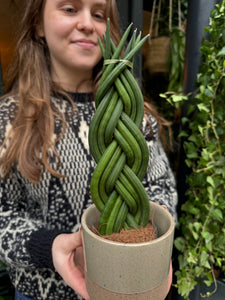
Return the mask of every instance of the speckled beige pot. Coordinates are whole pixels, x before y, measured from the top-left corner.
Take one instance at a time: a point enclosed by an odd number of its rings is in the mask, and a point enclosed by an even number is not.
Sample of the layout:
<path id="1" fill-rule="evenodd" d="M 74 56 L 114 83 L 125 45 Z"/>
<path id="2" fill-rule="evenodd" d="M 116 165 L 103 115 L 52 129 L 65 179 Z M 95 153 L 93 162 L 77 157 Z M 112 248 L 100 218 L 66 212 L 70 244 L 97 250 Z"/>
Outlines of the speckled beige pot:
<path id="1" fill-rule="evenodd" d="M 84 213 L 82 217 L 82 229 L 85 257 L 85 273 L 87 289 L 92 300 L 109 300 L 113 299 L 124 300 L 128 299 L 133 300 L 163 300 L 166 296 L 168 284 L 167 281 L 172 253 L 174 230 L 174 220 L 170 213 L 160 205 L 150 202 L 151 208 L 151 214 L 150 218 L 154 223 L 158 231 L 158 238 L 153 241 L 136 244 L 126 244 L 110 241 L 96 235 L 90 228 L 98 222 L 100 214 L 94 205 L 91 205 Z"/>

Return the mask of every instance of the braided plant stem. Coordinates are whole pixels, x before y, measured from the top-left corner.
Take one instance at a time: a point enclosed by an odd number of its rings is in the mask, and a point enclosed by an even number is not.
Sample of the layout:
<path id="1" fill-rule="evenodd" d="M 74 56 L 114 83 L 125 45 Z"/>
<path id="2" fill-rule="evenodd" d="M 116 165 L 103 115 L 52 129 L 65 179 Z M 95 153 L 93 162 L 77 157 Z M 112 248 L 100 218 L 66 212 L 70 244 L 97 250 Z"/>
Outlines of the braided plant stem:
<path id="1" fill-rule="evenodd" d="M 142 93 L 133 75 L 132 68 L 133 58 L 136 53 L 142 46 L 148 37 L 148 35 L 142 39 L 140 35 L 136 36 L 135 30 L 125 50 L 124 47 L 131 28 L 132 24 L 126 30 L 117 48 L 110 37 L 110 23 L 108 19 L 106 33 L 104 37 L 105 47 L 99 39 L 99 41 L 104 59 L 104 63 L 103 72 L 96 98 L 96 110 L 90 126 L 89 137 L 90 150 L 97 164 L 91 179 L 91 193 L 92 199 L 101 214 L 98 228 L 101 235 L 105 234 L 109 235 L 113 232 L 118 232 L 123 228 L 137 228 L 148 225 L 150 209 L 148 196 L 141 182 L 146 172 L 148 161 L 148 150 L 146 142 L 140 130 L 143 118 L 144 110 L 144 103 Z M 121 54 L 123 50 L 123 57 Z"/>

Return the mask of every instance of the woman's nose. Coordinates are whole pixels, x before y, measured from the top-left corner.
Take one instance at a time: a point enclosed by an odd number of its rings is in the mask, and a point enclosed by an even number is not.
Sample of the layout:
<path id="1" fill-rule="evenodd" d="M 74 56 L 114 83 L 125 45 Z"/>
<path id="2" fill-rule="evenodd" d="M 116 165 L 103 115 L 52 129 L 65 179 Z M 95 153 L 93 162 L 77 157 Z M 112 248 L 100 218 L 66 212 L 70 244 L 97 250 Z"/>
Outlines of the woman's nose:
<path id="1" fill-rule="evenodd" d="M 77 29 L 81 31 L 92 32 L 94 31 L 94 26 L 92 16 L 90 13 L 91 12 L 83 11 L 85 12 L 81 13 L 77 22 Z"/>

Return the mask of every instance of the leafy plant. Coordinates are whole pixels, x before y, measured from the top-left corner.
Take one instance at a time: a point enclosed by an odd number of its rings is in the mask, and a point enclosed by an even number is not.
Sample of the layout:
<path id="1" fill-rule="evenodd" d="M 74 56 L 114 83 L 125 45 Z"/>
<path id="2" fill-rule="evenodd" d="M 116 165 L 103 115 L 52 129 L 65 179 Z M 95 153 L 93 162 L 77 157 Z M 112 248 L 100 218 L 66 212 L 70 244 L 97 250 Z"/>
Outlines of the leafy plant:
<path id="1" fill-rule="evenodd" d="M 170 46 L 170 50 L 168 60 L 169 72 L 168 77 L 169 75 L 169 83 L 167 89 L 169 91 L 171 91 L 182 92 L 183 88 L 184 67 L 185 51 L 185 31 L 177 27 L 173 27 L 170 34 L 171 39 Z"/>
<path id="2" fill-rule="evenodd" d="M 132 73 L 132 67 L 133 57 L 143 44 L 148 37 L 141 39 L 140 35 L 136 36 L 135 30 L 125 50 L 124 47 L 131 28 L 132 24 L 126 30 L 117 48 L 115 46 L 110 36 L 110 23 L 108 20 L 105 38 L 105 47 L 99 39 L 99 41 L 104 59 L 105 64 L 95 101 L 96 107 L 96 111 L 90 126 L 89 137 L 90 150 L 97 164 L 91 180 L 91 191 L 92 199 L 98 209 L 101 213 L 98 229 L 101 234 L 110 234 L 113 232 L 118 232 L 123 228 L 146 226 L 149 220 L 149 215 L 150 209 L 148 196 L 141 182 L 145 174 L 148 162 L 148 150 L 146 142 L 140 130 L 144 112 L 144 106 L 143 97 L 139 87 Z"/>
<path id="3" fill-rule="evenodd" d="M 187 15 L 188 0 L 169 1 L 169 6 L 168 4 L 168 0 L 162 0 L 162 11 L 161 16 L 158 21 L 159 21 L 159 29 L 163 32 L 160 32 L 161 35 L 165 34 L 170 37 L 170 49 L 168 59 L 168 82 L 169 82 L 167 90 L 170 91 L 182 92 L 183 86 L 184 63 L 185 53 L 185 31 Z"/>
<path id="4" fill-rule="evenodd" d="M 159 22 L 159 35 L 170 35 L 169 24 L 171 21 L 171 28 L 174 28 L 179 27 L 179 22 L 183 23 L 184 22 L 185 22 L 187 16 L 188 0 L 181 0 L 175 1 L 161 0 L 161 12 L 157 21 Z M 159 7 L 159 1 L 156 1 L 157 5 L 157 10 Z M 170 17 L 170 13 L 172 13 L 171 16 L 171 20 Z"/>
<path id="5" fill-rule="evenodd" d="M 188 300 L 190 291 L 198 284 L 203 282 L 208 286 L 215 284 L 215 293 L 216 289 L 216 270 L 225 275 L 225 222 L 224 218 L 225 212 L 225 132 L 224 128 L 225 124 L 225 102 L 224 100 L 225 90 L 225 1 L 223 0 L 212 9 L 209 26 L 204 31 L 209 34 L 209 39 L 203 39 L 200 49 L 202 54 L 202 63 L 200 67 L 196 82 L 197 90 L 189 99 L 188 107 L 189 111 L 188 117 L 185 121 L 189 128 L 180 134 L 185 138 L 184 146 L 186 153 L 186 163 L 191 171 L 187 176 L 188 189 L 187 194 L 187 200 L 182 207 L 182 214 L 179 220 L 179 227 L 181 235 L 175 239 L 175 246 L 179 252 L 178 260 L 179 262 L 179 268 L 176 272 L 177 280 L 176 285 L 179 294 Z M 182 95 L 180 95 L 180 100 L 183 100 Z M 173 101 L 171 96 L 168 98 Z M 209 291 L 206 296 L 211 294 Z"/>

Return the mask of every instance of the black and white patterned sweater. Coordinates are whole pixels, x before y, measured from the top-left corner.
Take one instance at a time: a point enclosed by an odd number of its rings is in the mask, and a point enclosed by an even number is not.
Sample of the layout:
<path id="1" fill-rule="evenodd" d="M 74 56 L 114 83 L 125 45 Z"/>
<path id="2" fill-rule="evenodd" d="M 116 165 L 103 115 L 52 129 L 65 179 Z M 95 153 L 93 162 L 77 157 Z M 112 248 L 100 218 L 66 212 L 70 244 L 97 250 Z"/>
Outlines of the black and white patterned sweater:
<path id="1" fill-rule="evenodd" d="M 0 260 L 7 265 L 11 280 L 16 289 L 25 295 L 36 300 L 72 300 L 80 298 L 71 288 L 67 287 L 57 272 L 54 271 L 51 254 L 52 242 L 57 235 L 63 232 L 75 232 L 79 228 L 82 213 L 91 203 L 89 186 L 91 175 L 95 167 L 95 163 L 89 151 L 88 142 L 88 134 L 89 126 L 95 110 L 91 94 L 74 94 L 73 97 L 78 109 L 74 113 L 73 117 L 69 118 L 72 108 L 68 100 L 57 98 L 52 98 L 53 102 L 64 115 L 68 123 L 66 132 L 62 139 L 56 144 L 61 159 L 60 172 L 67 176 L 63 178 L 57 178 L 44 170 L 40 184 L 33 184 L 24 178 L 18 170 L 14 170 L 5 181 L 1 180 L 0 191 Z M 143 183 L 151 200 L 165 205 L 176 219 L 176 210 L 177 196 L 174 178 L 169 165 L 168 160 L 158 139 L 158 130 L 156 120 L 150 115 L 153 131 L 153 136 L 147 138 L 149 150 L 149 165 Z M 9 128 L 15 112 L 16 103 L 13 98 L 7 98 L 0 102 L 0 146 Z M 143 127 L 144 135 L 149 131 L 148 124 L 144 120 Z M 56 132 L 61 127 L 61 122 L 56 120 L 55 125 Z"/>

